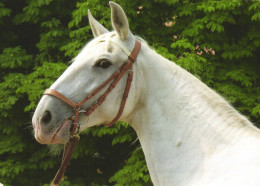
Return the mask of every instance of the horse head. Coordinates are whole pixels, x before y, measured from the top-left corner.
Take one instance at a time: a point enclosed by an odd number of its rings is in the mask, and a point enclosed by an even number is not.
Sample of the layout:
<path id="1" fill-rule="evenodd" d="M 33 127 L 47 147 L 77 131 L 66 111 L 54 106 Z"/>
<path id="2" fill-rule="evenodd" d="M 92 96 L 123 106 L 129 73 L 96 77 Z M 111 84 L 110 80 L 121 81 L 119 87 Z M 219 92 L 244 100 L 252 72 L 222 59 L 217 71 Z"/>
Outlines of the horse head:
<path id="1" fill-rule="evenodd" d="M 128 57 L 135 48 L 136 40 L 130 30 L 127 18 L 122 8 L 115 3 L 110 2 L 111 12 L 111 20 L 114 31 L 110 32 L 97 21 L 93 17 L 89 10 L 89 22 L 94 36 L 93 40 L 89 42 L 75 58 L 73 62 L 59 78 L 54 82 L 50 88 L 60 93 L 73 102 L 78 103 L 100 87 L 106 80 L 110 78 L 113 73 L 117 72 L 119 68 L 128 61 Z M 37 107 L 32 120 L 36 140 L 43 144 L 53 144 L 60 143 L 64 144 L 68 142 L 70 138 L 73 123 L 72 118 L 74 111 L 71 106 L 62 100 L 54 96 L 46 94 L 41 99 Z M 113 120 L 117 114 L 124 94 L 127 78 L 125 73 L 113 89 L 107 96 L 105 101 L 90 115 L 88 116 L 83 113 L 79 112 L 80 131 L 84 130 L 92 126 L 108 123 Z M 137 73 L 134 73 L 132 84 L 124 110 L 120 117 L 120 120 L 127 119 L 134 109 L 140 95 L 137 83 Z M 109 84 L 107 84 L 88 100 L 80 105 L 80 110 L 87 110 L 96 102 L 109 86 Z M 133 64 L 133 72 L 137 70 L 136 64 Z"/>

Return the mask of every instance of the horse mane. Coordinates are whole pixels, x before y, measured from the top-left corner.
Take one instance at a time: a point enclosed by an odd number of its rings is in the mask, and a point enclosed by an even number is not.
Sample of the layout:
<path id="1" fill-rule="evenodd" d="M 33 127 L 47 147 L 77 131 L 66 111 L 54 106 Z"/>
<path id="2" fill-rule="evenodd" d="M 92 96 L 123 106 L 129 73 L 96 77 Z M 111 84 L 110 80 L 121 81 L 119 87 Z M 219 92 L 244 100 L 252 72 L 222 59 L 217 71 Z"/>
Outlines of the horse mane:
<path id="1" fill-rule="evenodd" d="M 243 128 L 246 126 L 253 126 L 253 125 L 246 117 L 241 114 L 224 98 L 214 90 L 206 85 L 200 80 L 196 77 L 191 74 L 184 69 L 181 70 L 176 73 L 180 76 L 185 76 L 187 85 L 183 85 L 182 88 L 186 86 L 191 86 L 191 89 L 195 92 L 190 92 L 189 95 L 190 95 L 190 99 L 195 99 L 199 100 L 204 103 L 197 103 L 203 105 L 209 109 L 213 111 L 214 110 L 216 114 L 222 118 L 223 118 L 223 122 L 225 122 L 230 126 L 234 126 L 238 127 Z M 178 65 L 179 69 L 182 69 L 179 67 Z"/>
<path id="2" fill-rule="evenodd" d="M 180 67 L 174 62 L 165 58 L 163 59 L 173 64 L 175 69 L 170 73 L 174 74 L 172 75 L 174 80 L 175 76 L 180 76 L 177 78 L 185 79 L 183 84 L 179 85 L 180 91 L 181 92 L 186 91 L 186 92 L 190 99 L 195 99 L 199 100 L 197 104 L 203 104 L 200 102 L 203 102 L 204 107 L 208 109 L 213 111 L 216 115 L 216 117 L 221 118 L 227 125 L 231 127 L 233 126 L 237 128 L 243 128 L 247 126 L 252 126 L 253 128 L 253 125 L 246 117 L 241 114 L 224 98 L 214 90 L 206 85 L 199 79 L 190 73 L 186 70 Z M 134 37 L 154 52 L 156 53 L 154 49 L 149 46 L 145 40 L 138 36 Z M 195 92 L 190 92 L 190 90 L 192 90 Z M 185 88 L 186 86 L 186 90 L 183 90 Z M 182 88 L 183 91 L 181 91 Z M 177 85 L 172 85 L 175 86 Z"/>

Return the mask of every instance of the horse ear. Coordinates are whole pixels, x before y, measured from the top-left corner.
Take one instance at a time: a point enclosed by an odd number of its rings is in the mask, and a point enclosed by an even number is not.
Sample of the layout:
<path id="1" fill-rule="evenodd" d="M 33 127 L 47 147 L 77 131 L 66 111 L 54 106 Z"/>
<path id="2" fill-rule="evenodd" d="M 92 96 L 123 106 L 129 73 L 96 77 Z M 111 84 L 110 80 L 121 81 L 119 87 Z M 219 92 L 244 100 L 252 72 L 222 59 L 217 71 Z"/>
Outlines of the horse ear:
<path id="1" fill-rule="evenodd" d="M 103 34 L 109 32 L 106 28 L 97 21 L 92 15 L 89 9 L 88 12 L 88 17 L 91 29 L 92 29 L 92 32 L 94 37 L 98 37 L 98 36 Z"/>
<path id="2" fill-rule="evenodd" d="M 124 40 L 129 39 L 132 35 L 132 34 L 129 28 L 129 24 L 126 16 L 124 11 L 119 5 L 115 3 L 110 1 L 109 3 L 111 8 L 111 15 L 112 25 L 114 29 L 117 33 L 119 35 L 120 39 Z"/>

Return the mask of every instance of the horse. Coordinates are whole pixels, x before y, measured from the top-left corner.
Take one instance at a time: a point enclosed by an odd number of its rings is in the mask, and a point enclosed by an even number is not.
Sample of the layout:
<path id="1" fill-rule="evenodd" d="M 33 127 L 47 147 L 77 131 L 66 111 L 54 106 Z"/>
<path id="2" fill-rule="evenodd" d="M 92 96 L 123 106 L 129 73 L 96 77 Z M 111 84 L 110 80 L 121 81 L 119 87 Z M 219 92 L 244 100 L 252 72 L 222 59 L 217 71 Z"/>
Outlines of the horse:
<path id="1" fill-rule="evenodd" d="M 135 44 L 139 42 L 141 47 L 136 60 L 128 71 L 132 73 L 132 81 L 124 108 L 118 119 L 130 124 L 136 132 L 142 147 L 153 184 L 157 186 L 242 186 L 260 186 L 260 131 L 249 120 L 238 112 L 222 97 L 184 69 L 156 53 L 142 38 L 133 35 L 129 28 L 129 24 L 125 12 L 118 4 L 110 2 L 111 14 L 111 20 L 114 31 L 109 31 L 94 18 L 89 11 L 88 16 L 94 39 L 88 43 L 76 57 L 73 62 L 61 76 L 51 85 L 50 89 L 54 90 L 74 102 L 78 103 L 90 94 L 89 100 L 81 104 L 82 112 L 78 112 L 78 133 L 91 127 L 110 122 L 118 115 L 128 79 L 126 72 L 112 89 L 103 103 L 98 105 L 90 116 L 83 113 L 95 104 L 98 99 L 105 91 L 109 84 L 105 84 L 102 88 L 98 88 L 129 59 L 129 55 L 135 48 Z M 39 102 L 32 120 L 36 140 L 43 144 L 66 144 L 70 139 L 73 122 L 70 118 L 73 114 L 70 105 L 56 96 L 45 94 Z M 98 89 L 94 94 L 90 93 Z"/>

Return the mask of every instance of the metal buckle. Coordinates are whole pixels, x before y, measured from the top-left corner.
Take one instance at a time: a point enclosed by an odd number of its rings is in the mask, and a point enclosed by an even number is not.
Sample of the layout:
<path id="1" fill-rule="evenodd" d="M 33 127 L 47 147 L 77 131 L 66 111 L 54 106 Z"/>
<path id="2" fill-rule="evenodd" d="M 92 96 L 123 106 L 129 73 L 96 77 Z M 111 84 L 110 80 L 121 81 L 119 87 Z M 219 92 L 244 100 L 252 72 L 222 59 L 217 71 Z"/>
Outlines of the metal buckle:
<path id="1" fill-rule="evenodd" d="M 78 106 L 73 107 L 73 110 L 76 111 L 77 109 L 80 110 L 80 107 Z"/>
<path id="2" fill-rule="evenodd" d="M 74 133 L 71 137 L 73 137 L 77 135 L 78 137 L 80 126 L 79 122 L 78 124 L 77 122 L 77 127 L 75 132 Z"/>
<path id="3" fill-rule="evenodd" d="M 73 122 L 75 119 L 75 115 L 72 116 L 68 119 L 71 119 Z"/>
<path id="4" fill-rule="evenodd" d="M 82 113 L 88 112 L 85 110 L 80 110 L 77 112 Z"/>
<path id="5" fill-rule="evenodd" d="M 84 113 L 88 111 L 85 110 L 79 110 L 78 113 Z M 74 121 L 75 117 L 75 116 L 76 115 L 74 115 L 69 118 L 70 119 Z M 76 109 L 80 109 L 80 107 L 76 107 L 72 109 L 75 111 Z"/>
<path id="6" fill-rule="evenodd" d="M 78 133 L 75 133 L 75 134 L 71 136 L 71 139 L 75 137 L 76 137 L 79 141 L 80 137 Z"/>

